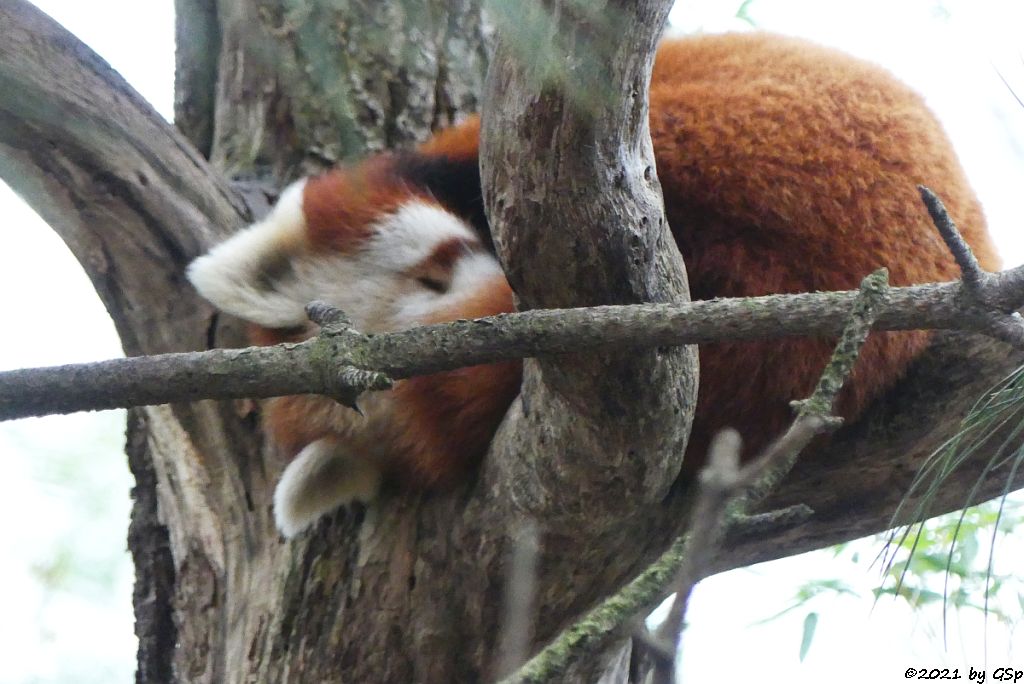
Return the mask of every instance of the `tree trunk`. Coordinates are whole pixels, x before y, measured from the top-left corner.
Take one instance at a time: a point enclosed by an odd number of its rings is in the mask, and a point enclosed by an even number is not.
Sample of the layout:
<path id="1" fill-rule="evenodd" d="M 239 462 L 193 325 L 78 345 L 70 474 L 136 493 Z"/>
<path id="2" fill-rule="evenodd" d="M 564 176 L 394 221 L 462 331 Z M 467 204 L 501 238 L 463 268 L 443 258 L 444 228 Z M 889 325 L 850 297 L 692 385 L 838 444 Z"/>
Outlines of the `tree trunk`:
<path id="1" fill-rule="evenodd" d="M 272 529 L 271 492 L 282 466 L 262 452 L 257 404 L 245 401 L 150 407 L 130 412 L 127 453 L 137 482 L 130 542 L 137 566 L 136 604 L 140 682 L 325 681 L 472 682 L 496 675 L 509 553 L 526 517 L 539 522 L 541 544 L 529 650 L 535 650 L 645 565 L 686 527 L 687 491 L 673 485 L 685 441 L 685 416 L 692 405 L 689 352 L 662 350 L 622 357 L 610 354 L 530 363 L 522 401 L 516 403 L 478 477 L 452 491 L 418 495 L 387 494 L 371 508 L 337 514 L 289 544 Z M 95 283 L 131 355 L 241 344 L 240 326 L 204 304 L 181 276 L 186 263 L 257 213 L 280 183 L 363 151 L 405 145 L 478 106 L 483 86 L 486 35 L 477 0 L 411 2 L 290 2 L 286 0 L 178 0 L 178 131 L 167 125 L 102 61 L 25 1 L 3 0 L 0 5 L 0 92 L 18 95 L 0 99 L 0 173 L 67 241 Z M 571 101 L 558 101 L 517 70 L 511 44 L 501 43 L 488 93 L 505 104 L 485 117 L 485 190 L 504 262 L 526 307 L 670 299 L 685 296 L 685 280 L 651 180 L 645 102 L 632 102 L 596 120 Z M 816 513 L 808 523 L 772 535 L 734 539 L 719 561 L 723 568 L 795 553 L 883 529 L 919 461 L 955 427 L 955 418 L 987 387 L 1024 358 L 997 343 L 953 334 L 943 336 L 909 376 L 899 396 L 838 436 L 825 454 L 809 454 L 770 504 L 807 503 Z M 549 258 L 527 263 L 511 234 L 565 216 L 610 182 L 615 189 L 601 210 L 652 226 L 637 242 L 614 230 L 628 221 L 599 221 L 610 233 L 589 241 L 578 235 L 538 235 Z M 623 2 L 619 34 L 641 37 L 621 50 L 651 51 L 667 2 Z M 527 114 L 573 165 L 577 185 L 560 187 L 529 154 L 547 143 L 539 137 L 517 148 Z M 624 681 L 629 646 L 621 640 L 566 679 Z M 960 506 L 985 454 L 980 451 L 942 493 L 933 513 Z M 555 3 L 549 32 L 569 36 L 567 51 L 590 35 L 574 34 L 573 3 Z M 644 60 L 612 73 L 645 93 Z M 589 264 L 587 293 L 574 288 L 565 263 Z M 596 251 L 578 263 L 559 257 L 573 238 Z M 519 200 L 524 181 L 549 189 L 541 206 Z M 588 136 L 606 143 L 614 132 L 620 142 L 574 158 Z M 644 443 L 623 431 L 640 421 L 654 438 Z M 998 494 L 1004 483 L 990 478 L 979 495 Z M 612 49 L 605 58 L 617 67 L 629 62 Z M 594 405 L 590 396 L 629 398 Z M 637 171 L 625 178 L 607 172 L 618 167 Z M 576 420 L 554 417 L 572 409 Z"/>

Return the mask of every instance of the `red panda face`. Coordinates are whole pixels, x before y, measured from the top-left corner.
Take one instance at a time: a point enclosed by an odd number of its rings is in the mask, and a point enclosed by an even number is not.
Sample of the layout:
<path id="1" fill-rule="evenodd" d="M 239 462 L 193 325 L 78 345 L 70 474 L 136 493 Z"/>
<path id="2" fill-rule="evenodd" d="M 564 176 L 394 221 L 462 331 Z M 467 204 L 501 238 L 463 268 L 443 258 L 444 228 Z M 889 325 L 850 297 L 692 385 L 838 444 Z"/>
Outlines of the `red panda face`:
<path id="1" fill-rule="evenodd" d="M 300 181 L 286 189 L 271 213 L 263 220 L 234 236 L 191 264 L 187 275 L 202 295 L 221 309 L 266 328 L 277 329 L 306 326 L 305 305 L 318 298 L 344 310 L 358 330 L 369 332 L 404 329 L 437 318 L 437 312 L 451 309 L 503 275 L 498 263 L 464 221 L 427 196 L 409 190 L 400 183 L 385 184 L 385 179 L 360 174 L 355 181 L 342 170 L 314 179 Z"/>
<path id="2" fill-rule="evenodd" d="M 437 312 L 449 310 L 461 301 L 474 296 L 496 278 L 504 279 L 495 257 L 489 253 L 463 221 L 429 200 L 414 198 L 372 224 L 369 236 L 338 264 L 339 272 L 359 271 L 358 291 L 351 289 L 326 300 L 348 311 L 357 328 L 367 331 L 404 329 L 436 318 Z"/>

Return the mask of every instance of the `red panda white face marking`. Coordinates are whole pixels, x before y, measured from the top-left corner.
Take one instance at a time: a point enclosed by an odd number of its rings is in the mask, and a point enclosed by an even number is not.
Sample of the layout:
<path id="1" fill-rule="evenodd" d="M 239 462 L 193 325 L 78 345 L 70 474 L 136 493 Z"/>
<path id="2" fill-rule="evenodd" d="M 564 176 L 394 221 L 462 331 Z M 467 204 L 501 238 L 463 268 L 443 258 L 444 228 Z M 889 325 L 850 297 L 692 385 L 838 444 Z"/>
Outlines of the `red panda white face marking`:
<path id="1" fill-rule="evenodd" d="M 424 322 L 434 313 L 457 304 L 459 300 L 474 294 L 489 280 L 504 275 L 494 256 L 486 251 L 471 229 L 460 219 L 437 205 L 415 200 L 402 205 L 397 211 L 373 225 L 371 235 L 350 258 L 361 271 L 358 295 L 350 291 L 343 295 L 352 300 L 351 307 L 341 306 L 351 317 L 356 327 L 367 331 L 404 329 Z"/>

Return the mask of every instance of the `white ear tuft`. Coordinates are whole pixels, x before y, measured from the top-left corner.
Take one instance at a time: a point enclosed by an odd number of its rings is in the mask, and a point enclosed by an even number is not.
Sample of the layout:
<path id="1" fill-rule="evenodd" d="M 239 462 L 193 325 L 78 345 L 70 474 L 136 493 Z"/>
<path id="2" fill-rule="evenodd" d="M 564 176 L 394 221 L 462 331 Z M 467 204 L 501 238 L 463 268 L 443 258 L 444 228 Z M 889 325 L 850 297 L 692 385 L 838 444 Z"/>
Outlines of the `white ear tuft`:
<path id="1" fill-rule="evenodd" d="M 277 280 L 287 280 L 295 275 L 289 272 L 294 259 L 307 249 L 306 224 L 302 207 L 305 178 L 291 185 L 284 191 L 271 212 L 264 220 L 241 231 L 191 263 L 186 275 L 203 297 L 225 312 L 268 327 L 289 327 L 303 324 L 306 320 L 304 307 L 316 294 L 305 293 L 294 283 L 279 284 Z"/>
<path id="2" fill-rule="evenodd" d="M 345 446 L 337 440 L 324 438 L 307 445 L 285 469 L 274 492 L 274 511 L 277 527 L 286 538 L 292 538 L 324 515 L 343 505 L 356 501 L 369 502 L 376 498 L 382 478 L 380 471 L 364 458 L 354 457 L 345 452 Z"/>

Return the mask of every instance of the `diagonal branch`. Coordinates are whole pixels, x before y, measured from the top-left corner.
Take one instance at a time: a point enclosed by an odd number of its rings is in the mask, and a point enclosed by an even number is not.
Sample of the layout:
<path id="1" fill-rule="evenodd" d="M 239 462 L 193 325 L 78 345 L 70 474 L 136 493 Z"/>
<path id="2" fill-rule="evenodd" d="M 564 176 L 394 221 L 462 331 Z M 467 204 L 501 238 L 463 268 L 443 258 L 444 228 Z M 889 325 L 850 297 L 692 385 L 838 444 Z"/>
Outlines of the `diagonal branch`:
<path id="1" fill-rule="evenodd" d="M 921 197 L 937 229 L 961 269 L 964 298 L 975 304 L 977 310 L 968 311 L 964 314 L 973 318 L 977 329 L 1019 348 L 1024 347 L 1024 319 L 1016 312 L 1021 304 L 1014 298 L 1006 296 L 1007 291 L 1013 289 L 1013 283 L 1021 280 L 1021 274 L 1012 272 L 996 275 L 983 270 L 938 196 L 925 186 L 918 186 Z"/>
<path id="2" fill-rule="evenodd" d="M 670 658 L 662 657 L 655 660 L 654 683 L 675 683 L 675 655 L 683 629 L 690 596 L 697 582 L 710 574 L 713 557 L 720 551 L 727 529 L 746 516 L 746 510 L 776 489 L 815 436 L 836 429 L 843 421 L 834 415 L 836 399 L 851 373 L 888 290 L 887 272 L 883 269 L 863 279 L 857 300 L 841 337 L 811 396 L 794 404 L 798 414 L 789 428 L 752 463 L 739 468 L 740 443 L 738 434 L 729 430 L 720 433 L 712 445 L 711 456 L 699 479 L 698 496 L 673 589 L 676 595 L 668 614 L 656 634 L 657 642 L 672 645 Z"/>

